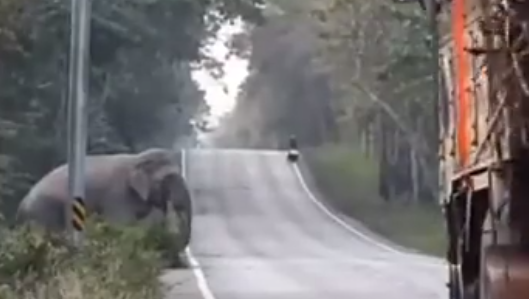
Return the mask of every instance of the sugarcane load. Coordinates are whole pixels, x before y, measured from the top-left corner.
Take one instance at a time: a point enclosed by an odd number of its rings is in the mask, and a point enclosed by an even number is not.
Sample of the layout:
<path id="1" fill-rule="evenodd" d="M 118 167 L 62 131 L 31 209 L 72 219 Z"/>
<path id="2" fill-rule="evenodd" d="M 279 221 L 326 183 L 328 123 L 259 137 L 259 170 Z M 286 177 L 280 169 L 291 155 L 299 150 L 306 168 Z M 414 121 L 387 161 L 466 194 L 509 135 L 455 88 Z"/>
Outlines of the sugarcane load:
<path id="1" fill-rule="evenodd" d="M 479 0 L 424 1 L 424 6 L 435 24 L 438 62 L 434 74 L 440 84 L 437 91 L 439 122 L 440 202 L 444 212 L 448 237 L 448 245 L 446 258 L 449 272 L 448 297 L 452 299 L 529 299 L 529 69 L 528 49 L 529 35 L 529 1 Z"/>

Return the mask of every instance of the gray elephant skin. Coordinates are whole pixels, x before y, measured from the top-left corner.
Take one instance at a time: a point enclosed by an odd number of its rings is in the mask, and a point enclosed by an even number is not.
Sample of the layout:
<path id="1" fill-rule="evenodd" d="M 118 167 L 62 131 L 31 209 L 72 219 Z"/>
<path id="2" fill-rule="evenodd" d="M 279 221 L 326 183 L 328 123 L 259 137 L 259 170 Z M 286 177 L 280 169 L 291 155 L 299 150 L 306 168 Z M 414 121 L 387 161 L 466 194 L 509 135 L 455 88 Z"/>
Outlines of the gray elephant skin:
<path id="1" fill-rule="evenodd" d="M 190 195 L 184 179 L 179 172 L 177 154 L 173 151 L 155 148 L 135 154 L 90 155 L 86 159 L 86 192 L 85 201 L 88 214 L 95 214 L 100 216 L 108 222 L 116 224 L 127 224 L 144 220 L 155 211 L 162 211 L 162 215 L 168 216 L 168 209 L 173 209 L 185 227 L 180 229 L 185 247 L 189 243 L 191 232 L 191 219 L 192 211 Z M 17 214 L 17 220 L 21 222 L 34 222 L 54 231 L 64 230 L 66 226 L 66 208 L 71 208 L 71 201 L 68 190 L 68 172 L 67 165 L 63 164 L 50 172 L 34 185 L 20 203 Z"/>

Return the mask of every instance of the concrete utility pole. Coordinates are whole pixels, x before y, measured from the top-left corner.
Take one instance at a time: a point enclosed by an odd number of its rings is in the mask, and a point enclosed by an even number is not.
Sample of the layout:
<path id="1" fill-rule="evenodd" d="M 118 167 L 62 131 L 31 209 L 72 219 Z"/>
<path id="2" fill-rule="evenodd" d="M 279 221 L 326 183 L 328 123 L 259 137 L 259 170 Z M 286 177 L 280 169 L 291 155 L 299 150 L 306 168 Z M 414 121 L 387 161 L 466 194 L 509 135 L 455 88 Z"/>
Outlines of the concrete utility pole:
<path id="1" fill-rule="evenodd" d="M 82 245 L 86 214 L 84 201 L 85 197 L 85 164 L 87 141 L 87 110 L 89 57 L 90 33 L 91 5 L 91 0 L 71 0 L 71 33 L 70 46 L 68 92 L 68 160 L 69 190 L 72 200 L 72 207 L 65 210 L 67 225 L 70 232 L 73 227 L 73 241 L 76 246 Z"/>

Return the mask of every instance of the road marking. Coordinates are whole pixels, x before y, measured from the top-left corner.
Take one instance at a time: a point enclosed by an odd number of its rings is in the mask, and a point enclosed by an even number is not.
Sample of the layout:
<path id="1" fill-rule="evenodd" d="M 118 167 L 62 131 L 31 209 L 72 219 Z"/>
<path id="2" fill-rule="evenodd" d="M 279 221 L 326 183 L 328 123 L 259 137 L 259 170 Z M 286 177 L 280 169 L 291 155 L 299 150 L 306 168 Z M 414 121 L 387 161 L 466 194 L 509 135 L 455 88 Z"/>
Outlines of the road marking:
<path id="1" fill-rule="evenodd" d="M 197 285 L 204 299 L 216 299 L 212 292 L 208 284 L 203 271 L 198 261 L 194 256 L 191 250 L 190 245 L 188 245 L 185 250 L 185 253 L 192 269 L 194 275 L 197 281 Z M 181 148 L 181 163 L 182 175 L 185 179 L 187 175 L 187 168 L 185 154 L 185 150 Z"/>
<path id="2" fill-rule="evenodd" d="M 326 214 L 333 220 L 345 229 L 350 232 L 354 234 L 368 242 L 380 248 L 389 252 L 404 255 L 413 255 L 408 253 L 398 250 L 375 239 L 368 236 L 357 229 L 356 229 L 341 219 L 331 211 L 323 204 L 316 197 L 310 189 L 305 181 L 297 164 L 294 163 L 293 165 L 295 173 L 303 188 L 313 203 L 315 204 Z M 442 262 L 431 260 L 432 264 L 438 265 L 442 265 Z M 433 258 L 428 256 L 424 256 L 424 258 Z"/>
<path id="3" fill-rule="evenodd" d="M 198 261 L 194 256 L 191 251 L 190 247 L 188 246 L 185 251 L 194 275 L 197 281 L 197 285 L 204 299 L 215 299 L 215 298 L 208 284 L 203 271 L 202 272 L 201 267 Z"/>

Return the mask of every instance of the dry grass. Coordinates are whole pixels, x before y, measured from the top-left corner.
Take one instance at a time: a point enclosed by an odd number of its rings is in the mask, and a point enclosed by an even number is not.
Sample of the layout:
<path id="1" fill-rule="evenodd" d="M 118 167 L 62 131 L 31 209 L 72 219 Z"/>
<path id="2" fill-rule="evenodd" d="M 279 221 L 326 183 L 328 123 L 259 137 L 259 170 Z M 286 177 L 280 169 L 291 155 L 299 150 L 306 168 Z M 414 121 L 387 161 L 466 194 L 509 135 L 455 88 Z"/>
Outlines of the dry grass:
<path id="1" fill-rule="evenodd" d="M 166 231 L 154 226 L 148 227 L 118 228 L 107 225 L 91 223 L 87 231 L 85 244 L 80 251 L 74 252 L 59 239 L 47 237 L 41 232 L 24 227 L 13 230 L 3 229 L 1 233 L 0 254 L 0 298 L 5 299 L 128 299 L 162 299 L 162 292 L 158 277 L 164 265 L 164 250 L 174 250 L 168 247 Z"/>
<path id="2" fill-rule="evenodd" d="M 67 299 L 134 299 L 141 298 L 148 299 L 161 298 L 158 293 L 145 287 L 137 292 L 126 291 L 108 288 L 98 277 L 83 275 L 80 271 L 72 270 L 59 273 L 46 282 L 36 284 L 32 289 L 14 292 L 11 290 L 0 291 L 2 298 L 9 299 L 46 299 L 50 298 Z M 116 280 L 113 276 L 111 279 Z"/>

